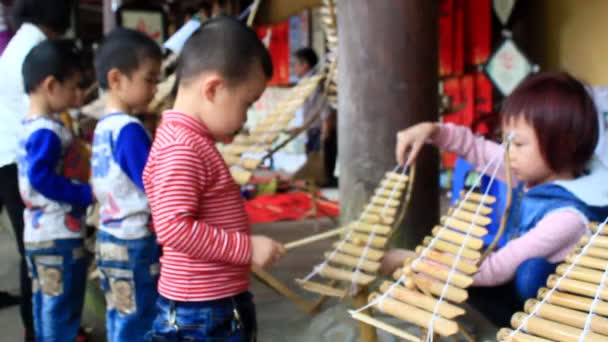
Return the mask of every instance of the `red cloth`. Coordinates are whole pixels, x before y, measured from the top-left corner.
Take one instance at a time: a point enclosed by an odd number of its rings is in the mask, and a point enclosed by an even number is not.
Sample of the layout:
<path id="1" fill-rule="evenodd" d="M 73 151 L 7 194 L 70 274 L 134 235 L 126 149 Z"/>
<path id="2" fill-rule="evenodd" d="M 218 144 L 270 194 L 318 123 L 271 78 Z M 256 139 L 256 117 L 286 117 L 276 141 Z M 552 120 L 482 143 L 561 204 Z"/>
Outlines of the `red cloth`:
<path id="1" fill-rule="evenodd" d="M 246 202 L 246 209 L 251 224 L 273 222 L 285 220 L 296 220 L 309 217 L 312 213 L 312 202 L 310 194 L 305 192 L 291 192 L 280 194 L 259 196 Z M 317 217 L 322 217 L 327 216 L 334 217 L 339 215 L 339 206 L 337 202 L 320 199 L 317 199 L 317 206 L 318 210 Z"/>

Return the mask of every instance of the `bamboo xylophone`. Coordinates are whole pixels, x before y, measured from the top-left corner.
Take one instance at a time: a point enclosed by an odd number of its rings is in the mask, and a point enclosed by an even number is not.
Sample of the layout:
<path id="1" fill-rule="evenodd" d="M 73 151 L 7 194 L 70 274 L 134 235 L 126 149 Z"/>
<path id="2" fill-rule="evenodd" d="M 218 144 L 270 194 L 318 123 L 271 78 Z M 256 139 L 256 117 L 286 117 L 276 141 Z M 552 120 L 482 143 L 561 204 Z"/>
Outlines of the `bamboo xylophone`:
<path id="1" fill-rule="evenodd" d="M 232 143 L 223 147 L 221 151 L 224 159 L 229 166 L 232 174 L 235 180 L 238 184 L 246 184 L 252 176 L 254 170 L 257 169 L 264 159 L 267 158 L 275 142 L 281 133 L 288 127 L 289 123 L 293 120 L 295 111 L 302 106 L 305 101 L 313 92 L 325 75 L 315 75 L 303 79 L 292 89 L 287 99 L 278 104 L 276 108 L 259 122 L 248 134 L 242 133 L 237 134 Z"/>
<path id="2" fill-rule="evenodd" d="M 412 323 L 426 329 L 432 325 L 433 332 L 443 336 L 450 336 L 459 332 L 459 326 L 454 319 L 466 313 L 459 305 L 468 299 L 467 289 L 473 282 L 473 276 L 478 270 L 477 265 L 482 257 L 483 237 L 489 232 L 485 227 L 492 222 L 488 215 L 493 211 L 489 206 L 497 200 L 491 196 L 471 192 L 462 198 L 441 219 L 440 224 L 433 228 L 432 235 L 425 238 L 422 244 L 415 249 L 416 256 L 405 261 L 403 268 L 396 271 L 393 276 L 397 283 L 385 282 L 380 286 L 380 292 L 375 292 L 369 295 L 369 305 L 379 311 L 404 321 Z M 407 340 L 416 341 L 421 340 L 414 335 L 357 311 L 350 311 L 353 318 L 360 320 Z"/>
<path id="3" fill-rule="evenodd" d="M 593 236 L 583 236 L 574 250 L 547 280 L 547 287 L 539 289 L 537 298 L 526 301 L 524 311 L 515 313 L 511 319 L 511 325 L 515 330 L 504 328 L 500 330 L 497 336 L 500 341 L 538 342 L 543 341 L 580 341 L 591 342 L 608 341 L 608 227 L 604 224 L 600 225 L 593 223 L 589 225 Z"/>
<path id="4" fill-rule="evenodd" d="M 325 86 L 325 90 L 329 105 L 337 109 L 337 66 L 338 46 L 337 23 L 337 8 L 335 0 L 324 0 L 321 8 L 320 9 L 322 26 L 325 34 L 328 60 L 326 70 L 327 74 L 327 78 Z"/>
<path id="5" fill-rule="evenodd" d="M 395 228 L 402 219 L 409 202 L 411 194 L 414 172 L 412 168 L 409 174 L 396 172 L 387 172 L 358 220 L 353 222 L 342 228 L 343 238 L 333 244 L 333 250 L 326 252 L 324 262 L 320 265 L 306 278 L 296 280 L 303 289 L 325 295 L 343 298 L 348 294 L 348 290 L 358 286 L 367 286 L 375 279 L 380 266 L 380 262 L 384 255 L 385 248 Z M 309 279 L 318 274 L 322 279 L 331 281 L 329 286 Z M 347 288 L 339 287 L 344 283 L 348 284 Z"/>

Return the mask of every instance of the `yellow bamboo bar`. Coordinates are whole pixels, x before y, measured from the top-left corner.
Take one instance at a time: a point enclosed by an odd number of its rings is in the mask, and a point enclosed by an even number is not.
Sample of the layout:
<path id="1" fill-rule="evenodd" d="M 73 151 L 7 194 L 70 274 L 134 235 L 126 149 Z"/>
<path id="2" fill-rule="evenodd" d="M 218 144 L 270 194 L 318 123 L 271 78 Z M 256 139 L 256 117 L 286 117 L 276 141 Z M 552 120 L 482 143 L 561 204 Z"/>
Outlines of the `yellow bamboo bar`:
<path id="1" fill-rule="evenodd" d="M 574 266 L 567 275 L 567 278 L 583 281 L 596 284 L 600 284 L 603 274 L 603 272 L 583 267 L 578 266 Z M 556 273 L 560 275 L 564 275 L 569 266 L 568 264 L 561 264 L 556 268 Z"/>
<path id="2" fill-rule="evenodd" d="M 344 254 L 338 252 L 334 253 L 327 252 L 324 254 L 326 259 L 335 263 L 356 268 L 358 265 L 360 269 L 368 272 L 374 274 L 379 270 L 381 264 L 378 262 L 368 260 L 364 260 L 360 262 L 360 258 Z"/>
<path id="3" fill-rule="evenodd" d="M 379 224 L 371 224 L 364 222 L 354 222 L 349 225 L 349 226 L 357 231 L 362 232 L 369 233 L 374 232 L 377 234 L 384 235 L 388 235 L 391 231 L 392 230 L 390 226 L 383 225 Z"/>
<path id="4" fill-rule="evenodd" d="M 364 246 L 368 245 L 379 248 L 384 248 L 388 240 L 387 238 L 380 236 L 376 236 L 372 237 L 368 234 L 355 233 L 351 233 L 348 239 L 350 241 L 355 245 Z"/>
<path id="5" fill-rule="evenodd" d="M 584 329 L 588 314 L 583 312 L 565 308 L 555 305 L 549 303 L 545 303 L 541 305 L 539 301 L 535 299 L 529 299 L 525 304 L 524 309 L 527 314 L 531 313 L 537 308 L 536 315 L 546 319 L 574 327 Z M 594 315 L 591 319 L 590 329 L 594 332 L 605 335 L 608 335 L 608 319 Z"/>
<path id="6" fill-rule="evenodd" d="M 445 225 L 450 228 L 466 233 L 470 228 L 471 235 L 478 236 L 484 236 L 488 234 L 488 230 L 485 228 L 477 225 L 473 225 L 469 222 L 462 221 L 452 217 L 443 216 L 440 220 L 440 223 Z"/>
<path id="7" fill-rule="evenodd" d="M 385 177 L 386 178 L 391 180 L 400 182 L 404 183 L 408 181 L 409 180 L 409 176 L 406 174 L 399 173 L 395 172 L 386 172 Z"/>
<path id="8" fill-rule="evenodd" d="M 396 215 L 397 209 L 395 208 L 378 206 L 370 205 L 368 205 L 368 206 L 365 210 L 369 213 L 377 214 L 383 216 L 389 216 L 393 217 Z"/>
<path id="9" fill-rule="evenodd" d="M 371 203 L 382 206 L 397 207 L 400 205 L 400 201 L 398 200 L 393 199 L 389 199 L 382 197 L 377 196 L 373 196 L 371 200 Z"/>
<path id="10" fill-rule="evenodd" d="M 483 240 L 480 239 L 471 235 L 467 237 L 466 235 L 453 231 L 446 229 L 442 229 L 435 227 L 432 231 L 433 235 L 441 239 L 460 245 L 464 244 L 467 247 L 478 250 L 483 246 Z"/>
<path id="11" fill-rule="evenodd" d="M 385 297 L 382 301 L 376 304 L 375 308 L 384 313 L 391 315 L 400 319 L 417 325 L 425 328 L 429 325 L 433 316 L 432 313 L 398 301 L 388 297 Z M 440 317 L 436 317 L 433 323 L 433 330 L 443 336 L 450 336 L 457 333 L 459 328 L 457 323 L 451 320 Z M 377 293 L 372 293 L 369 298 L 370 303 L 381 295 Z"/>
<path id="12" fill-rule="evenodd" d="M 497 334 L 497 340 L 507 342 L 553 342 L 549 340 L 531 335 L 522 332 L 518 332 L 514 334 L 512 329 L 502 328 Z M 510 335 L 513 334 L 513 336 Z"/>
<path id="13" fill-rule="evenodd" d="M 576 260 L 576 264 L 579 265 L 595 269 L 602 270 L 608 268 L 608 260 L 601 259 L 584 255 L 580 256 L 576 259 L 577 254 L 571 253 L 566 257 L 565 261 L 568 263 L 572 263 Z"/>
<path id="14" fill-rule="evenodd" d="M 236 182 L 237 183 L 241 185 L 246 184 L 251 179 L 252 173 L 251 171 L 248 171 L 241 168 L 231 167 L 230 170 L 232 176 Z"/>
<path id="15" fill-rule="evenodd" d="M 545 338 L 557 341 L 574 342 L 578 342 L 582 331 L 581 329 L 533 316 L 526 321 L 525 330 L 530 333 Z M 522 312 L 516 312 L 511 319 L 511 323 L 514 328 L 519 327 L 523 322 L 527 315 Z M 606 336 L 602 336 L 593 332 L 589 332 L 585 337 L 584 342 L 606 342 Z"/>
<path id="16" fill-rule="evenodd" d="M 468 223 L 470 225 L 472 221 L 476 225 L 485 226 L 489 225 L 492 221 L 491 219 L 481 214 L 477 214 L 473 213 L 463 210 L 456 210 L 455 208 L 451 208 L 448 212 L 447 215 Z"/>
<path id="17" fill-rule="evenodd" d="M 569 308 L 587 312 L 590 311 L 593 300 L 592 298 L 584 297 L 558 291 L 554 291 L 548 299 L 547 297 L 547 302 Z M 596 313 L 604 316 L 608 316 L 608 302 L 600 301 L 596 302 L 595 309 Z M 541 300 L 550 293 L 548 287 L 539 289 L 537 298 Z"/>
<path id="18" fill-rule="evenodd" d="M 450 270 L 444 268 L 439 266 L 434 265 L 424 261 L 418 260 L 413 262 L 411 266 L 414 271 L 425 274 L 425 275 L 447 282 L 449 277 Z M 472 278 L 464 274 L 454 271 L 449 281 L 449 283 L 458 287 L 462 288 L 466 288 L 470 286 L 473 282 Z"/>
<path id="19" fill-rule="evenodd" d="M 432 279 L 419 276 L 409 277 L 405 282 L 405 287 L 409 289 L 414 289 L 418 287 L 424 288 L 434 295 L 439 297 L 441 295 L 443 288 L 445 284 L 441 282 Z M 446 292 L 444 297 L 448 300 L 453 302 L 460 303 L 464 302 L 468 297 L 467 291 L 457 287 L 448 284 L 447 287 Z"/>
<path id="20" fill-rule="evenodd" d="M 364 213 L 363 215 L 362 213 L 360 220 L 366 223 L 373 224 L 391 225 L 394 221 L 394 217 L 387 215 L 382 215 L 370 213 Z"/>
<path id="21" fill-rule="evenodd" d="M 600 224 L 597 222 L 590 222 L 589 227 L 591 231 L 595 233 L 600 228 Z M 605 225 L 600 233 L 600 235 L 608 235 L 608 225 Z"/>
<path id="22" fill-rule="evenodd" d="M 402 190 L 396 190 L 379 188 L 375 190 L 375 195 L 378 196 L 384 197 L 398 199 L 396 198 L 401 198 L 402 194 Z"/>
<path id="23" fill-rule="evenodd" d="M 560 290 L 591 297 L 595 297 L 597 287 L 596 285 L 572 279 L 565 278 L 561 280 L 558 289 Z M 552 288 L 555 287 L 557 280 L 559 276 L 555 275 L 552 275 L 548 277 L 547 286 Z M 604 300 L 608 300 L 608 288 L 603 288 L 600 294 L 600 298 Z"/>
<path id="24" fill-rule="evenodd" d="M 387 179 L 385 179 L 381 181 L 380 186 L 381 188 L 386 189 L 391 189 L 396 188 L 394 189 L 403 191 L 406 187 L 406 183 L 397 182 Z"/>
<path id="25" fill-rule="evenodd" d="M 350 282 L 353 282 L 359 285 L 367 285 L 371 283 L 375 278 L 375 277 L 366 274 L 361 272 L 357 274 L 353 272 L 337 268 L 327 265 L 324 265 L 319 272 L 322 277 Z"/>
<path id="26" fill-rule="evenodd" d="M 262 161 L 261 159 L 245 158 L 243 158 L 241 162 L 241 165 L 245 168 L 250 170 L 254 170 L 258 168 Z"/>
<path id="27" fill-rule="evenodd" d="M 474 202 L 481 203 L 482 199 L 484 204 L 488 204 L 490 205 L 495 203 L 496 202 L 496 198 L 495 197 L 490 195 L 486 195 L 484 199 L 484 195 L 476 192 L 471 192 L 468 198 L 468 200 Z M 460 195 L 462 199 L 462 197 L 467 193 L 465 191 L 461 191 Z"/>
<path id="28" fill-rule="evenodd" d="M 461 247 L 459 246 L 443 240 L 437 239 L 433 244 L 432 248 L 444 252 L 451 253 L 456 255 Z M 481 253 L 473 249 L 467 248 L 465 247 L 462 252 L 461 256 L 467 259 L 473 260 L 477 260 L 481 257 Z M 429 246 L 432 239 L 431 237 L 425 237 L 423 241 L 423 246 Z"/>
<path id="29" fill-rule="evenodd" d="M 238 155 L 236 155 L 228 153 L 224 153 L 223 155 L 222 153 L 222 158 L 225 160 L 226 164 L 230 166 L 237 165 L 240 163 L 241 159 L 242 158 Z"/>
<path id="30" fill-rule="evenodd" d="M 332 245 L 340 251 L 356 257 L 363 255 L 364 248 L 351 244 L 347 242 L 341 244 L 337 242 Z M 382 259 L 384 252 L 372 248 L 368 248 L 364 257 L 369 260 L 377 261 Z"/>
<path id="31" fill-rule="evenodd" d="M 608 248 L 608 236 L 596 236 L 594 240 L 591 244 L 591 246 L 604 248 Z M 587 244 L 591 237 L 586 235 L 580 238 L 582 239 L 580 240 L 582 244 Z"/>
<path id="32" fill-rule="evenodd" d="M 461 201 L 457 201 L 454 206 L 454 208 L 456 208 L 460 206 L 460 208 L 472 213 L 479 212 L 479 214 L 486 215 L 488 215 L 492 213 L 492 208 L 487 206 L 481 205 L 478 203 L 474 203 L 466 201 L 464 202 Z M 479 211 L 478 212 L 478 207 L 479 207 Z"/>
<path id="33" fill-rule="evenodd" d="M 391 297 L 405 303 L 428 311 L 433 312 L 438 301 L 437 299 L 423 294 L 419 292 L 408 289 L 402 286 L 394 286 L 389 296 Z M 444 301 L 439 304 L 438 309 L 438 314 L 449 319 L 452 319 L 465 314 L 467 312 L 462 308 Z M 380 286 L 380 290 L 385 293 L 390 289 L 393 283 L 386 281 Z"/>
<path id="34" fill-rule="evenodd" d="M 467 274 L 471 275 L 479 271 L 476 265 L 462 260 L 456 262 L 454 255 L 440 252 L 431 249 L 426 252 L 423 258 L 451 267 L 455 262 L 456 264 L 456 269 L 461 272 Z M 418 246 L 415 251 L 420 256 L 425 248 L 421 246 Z"/>
<path id="35" fill-rule="evenodd" d="M 585 255 L 604 259 L 608 259 L 608 250 L 607 248 L 595 247 L 591 247 L 591 246 L 587 248 L 586 253 Z M 575 249 L 575 253 L 579 253 L 578 254 L 582 253 L 583 246 L 580 246 Z"/>

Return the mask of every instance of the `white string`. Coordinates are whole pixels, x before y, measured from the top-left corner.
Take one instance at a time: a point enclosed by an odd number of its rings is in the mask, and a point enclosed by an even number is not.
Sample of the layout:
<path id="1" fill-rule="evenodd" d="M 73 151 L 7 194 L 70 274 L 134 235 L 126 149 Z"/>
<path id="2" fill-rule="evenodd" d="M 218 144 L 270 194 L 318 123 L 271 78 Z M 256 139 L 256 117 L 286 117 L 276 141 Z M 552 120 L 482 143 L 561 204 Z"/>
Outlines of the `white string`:
<path id="1" fill-rule="evenodd" d="M 592 302 L 589 313 L 587 315 L 583 331 L 579 337 L 579 342 L 584 342 L 586 336 L 591 329 L 592 320 L 595 315 L 595 309 L 597 304 L 600 300 L 601 295 L 605 286 L 605 283 L 608 278 L 608 269 L 607 267 L 603 273 L 599 286 L 596 291 L 595 296 Z"/>
<path id="2" fill-rule="evenodd" d="M 310 272 L 307 276 L 303 278 L 303 281 L 307 281 L 319 273 L 328 263 L 346 242 L 347 242 L 354 231 L 354 228 L 350 228 L 347 232 L 343 239 L 339 241 L 338 245 L 335 248 L 324 261 L 320 264 L 314 267 L 312 272 Z M 355 223 L 358 223 L 365 217 L 369 210 L 374 204 L 370 201 L 366 206 L 364 210 L 361 214 Z M 399 168 L 398 164 L 392 171 L 393 172 L 397 171 Z M 384 190 L 384 184 L 380 188 Z"/>
<path id="3" fill-rule="evenodd" d="M 559 287 L 563 279 L 567 277 L 574 267 L 574 266 L 578 264 L 580 258 L 587 253 L 588 247 L 589 249 L 596 237 L 600 235 L 608 221 L 608 216 L 598 228 L 596 232 L 590 237 L 588 242 L 583 248 L 580 253 L 576 255 L 572 263 L 570 263 L 568 267 L 562 275 L 557 280 L 554 287 L 551 288 L 547 293 L 528 315 L 524 318 L 522 322 L 517 329 L 513 330 L 507 337 L 511 337 L 522 331 L 522 329 L 527 330 L 527 322 L 531 317 L 536 315 L 541 306 L 548 301 L 551 296 Z"/>
<path id="4" fill-rule="evenodd" d="M 359 276 L 360 268 L 364 261 L 371 244 L 376 235 L 376 229 L 379 225 L 377 223 L 372 226 L 372 232 L 368 236 L 365 246 L 360 256 L 355 270 L 352 276 L 351 281 L 351 294 L 354 294 L 356 291 L 356 281 Z M 389 206 L 389 202 L 392 200 L 395 193 L 397 189 L 398 181 L 395 181 L 392 188 L 387 200 L 386 201 L 379 216 L 380 218 L 383 217 L 383 214 Z M 407 169 L 405 166 L 402 170 L 401 175 L 405 175 Z M 384 186 L 380 189 L 384 190 Z"/>
<path id="5" fill-rule="evenodd" d="M 496 161 L 496 166 L 495 166 L 489 182 L 483 194 L 479 205 L 477 206 L 476 211 L 467 229 L 464 240 L 460 247 L 456 256 L 453 262 L 446 281 L 442 289 L 441 294 L 434 307 L 430 322 L 427 328 L 427 336 L 426 340 L 429 342 L 433 341 L 434 324 L 437 318 L 437 313 L 441 304 L 443 301 L 452 278 L 456 271 L 457 266 L 460 260 L 466 244 L 464 243 L 471 235 L 472 228 L 475 226 L 475 219 L 479 216 L 481 208 L 488 195 L 497 173 L 502 163 L 504 154 L 498 154 L 501 158 L 497 160 L 493 160 L 492 163 Z M 478 178 L 480 179 L 484 174 L 480 174 Z M 507 150 L 505 144 L 505 154 Z M 506 145 L 510 140 L 508 138 Z M 435 235 L 439 237 L 439 234 Z"/>

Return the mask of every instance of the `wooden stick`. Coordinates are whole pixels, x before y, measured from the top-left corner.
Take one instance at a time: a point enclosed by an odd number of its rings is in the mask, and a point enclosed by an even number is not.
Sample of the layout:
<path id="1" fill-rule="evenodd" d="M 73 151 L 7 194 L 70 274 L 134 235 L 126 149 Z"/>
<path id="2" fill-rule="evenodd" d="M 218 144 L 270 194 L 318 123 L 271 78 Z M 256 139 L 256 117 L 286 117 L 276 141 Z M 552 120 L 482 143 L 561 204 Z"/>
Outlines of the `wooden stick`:
<path id="1" fill-rule="evenodd" d="M 513 330 L 506 328 L 502 328 L 497 334 L 498 341 L 511 342 L 553 342 L 549 340 L 520 332 L 518 332 L 512 336 Z"/>
<path id="2" fill-rule="evenodd" d="M 454 204 L 454 208 L 456 208 L 460 206 L 460 208 L 468 211 L 473 213 L 477 212 L 479 206 L 479 214 L 486 215 L 488 215 L 492 213 L 493 209 L 490 207 L 485 206 L 481 205 L 478 203 L 474 203 L 466 201 L 461 204 L 462 201 L 458 201 Z"/>
<path id="3" fill-rule="evenodd" d="M 460 246 L 456 245 L 443 240 L 436 240 L 432 247 L 432 248 L 440 251 L 454 254 L 458 253 Z M 461 256 L 470 260 L 476 260 L 481 257 L 481 253 L 475 250 L 471 249 L 465 247 L 462 252 Z M 429 246 L 432 239 L 431 237 L 425 237 L 423 241 L 423 246 Z"/>
<path id="4" fill-rule="evenodd" d="M 416 260 L 411 266 L 413 270 L 417 272 L 422 273 L 430 277 L 435 278 L 447 283 L 449 276 L 450 270 L 420 260 Z M 468 276 L 458 272 L 453 272 L 451 278 L 449 279 L 449 283 L 456 286 L 460 288 L 466 288 L 473 284 L 473 279 Z"/>
<path id="5" fill-rule="evenodd" d="M 427 311 L 433 312 L 434 309 L 437 303 L 437 299 L 406 288 L 402 286 L 394 286 L 389 296 L 407 304 L 412 305 Z M 451 319 L 466 314 L 465 310 L 458 306 L 443 301 L 439 306 L 437 312 L 442 316 Z M 392 285 L 390 281 L 386 281 L 381 285 L 380 289 L 383 293 L 387 292 Z"/>
<path id="6" fill-rule="evenodd" d="M 347 289 L 338 289 L 334 287 L 319 283 L 311 281 L 307 281 L 299 279 L 296 279 L 296 282 L 304 289 L 308 291 L 318 293 L 327 296 L 335 297 L 340 298 L 344 298 L 347 294 Z"/>
<path id="7" fill-rule="evenodd" d="M 567 278 L 583 281 L 596 284 L 600 284 L 601 280 L 602 280 L 603 272 L 583 267 L 578 266 L 574 266 L 567 275 Z M 561 264 L 556 268 L 556 273 L 563 276 L 568 268 L 569 268 L 569 264 Z"/>
<path id="8" fill-rule="evenodd" d="M 524 309 L 526 313 L 530 314 L 536 309 L 536 315 L 549 320 L 561 323 L 578 328 L 584 329 L 588 314 L 578 311 L 561 307 L 553 304 L 547 303 L 540 305 L 539 301 L 535 299 L 529 299 L 525 304 Z M 594 315 L 591 320 L 590 329 L 595 332 L 600 334 L 607 335 L 608 339 L 608 319 Z"/>
<path id="9" fill-rule="evenodd" d="M 258 266 L 252 265 L 251 269 L 253 274 L 259 279 L 266 284 L 271 288 L 280 294 L 284 296 L 308 313 L 312 313 L 312 308 L 310 304 L 274 277 L 269 273 Z"/>
<path id="10" fill-rule="evenodd" d="M 582 330 L 559 323 L 533 316 L 528 318 L 526 323 L 525 330 L 530 333 L 545 338 L 558 341 L 569 341 L 578 342 Z M 585 337 L 585 342 L 605 342 L 607 337 L 592 332 L 588 332 Z M 523 322 L 527 314 L 519 311 L 518 313 L 514 314 L 511 320 L 511 323 L 514 328 L 519 327 Z"/>
<path id="11" fill-rule="evenodd" d="M 422 327 L 428 327 L 433 317 L 432 313 L 398 301 L 386 296 L 382 301 L 374 305 L 375 308 L 384 313 L 388 314 L 405 321 L 410 322 Z M 436 317 L 433 323 L 433 330 L 443 336 L 449 336 L 458 332 L 458 324 L 454 321 L 440 317 Z M 381 295 L 378 293 L 373 293 L 369 299 L 370 303 Z"/>
<path id="12" fill-rule="evenodd" d="M 470 225 L 472 221 L 476 225 L 487 226 L 493 221 L 489 217 L 479 214 L 473 213 L 463 210 L 456 211 L 456 208 L 451 208 L 447 215 L 468 223 Z"/>
<path id="13" fill-rule="evenodd" d="M 593 299 L 591 298 L 579 296 L 557 291 L 554 291 L 548 299 L 547 297 L 547 302 L 569 308 L 587 312 L 591 310 Z M 595 311 L 596 313 L 604 316 L 608 316 L 608 302 L 600 301 L 596 302 Z M 541 300 L 549 293 L 549 288 L 541 288 L 538 292 L 538 299 Z"/>
<path id="14" fill-rule="evenodd" d="M 484 199 L 484 195 L 476 192 L 471 192 L 468 198 L 468 200 L 474 202 L 481 203 L 482 197 L 483 199 L 483 204 L 488 204 L 490 205 L 495 203 L 496 202 L 496 198 L 495 197 L 490 195 L 486 195 Z M 461 199 L 466 193 L 463 189 L 460 193 Z"/>
<path id="15" fill-rule="evenodd" d="M 483 240 L 482 240 L 471 235 L 469 236 L 449 230 L 445 229 L 441 229 L 436 227 L 432 231 L 433 235 L 438 237 L 440 239 L 444 240 L 449 241 L 458 245 L 464 244 L 466 247 L 479 250 L 483 245 Z"/>
<path id="16" fill-rule="evenodd" d="M 348 239 L 354 244 L 360 246 L 364 246 L 369 245 L 378 248 L 384 248 L 388 240 L 387 238 L 380 236 L 374 236 L 373 238 L 367 234 L 355 233 L 351 233 Z"/>
<path id="17" fill-rule="evenodd" d="M 367 285 L 374 281 L 375 277 L 369 275 L 361 272 L 357 274 L 353 272 L 337 268 L 327 265 L 325 265 L 318 273 L 325 278 L 345 281 L 349 282 L 353 282 L 359 285 Z"/>
<path id="18" fill-rule="evenodd" d="M 340 227 L 321 233 L 317 234 L 301 239 L 297 240 L 284 244 L 284 247 L 287 251 L 298 247 L 305 246 L 312 243 L 330 238 L 341 234 L 349 229 L 348 227 Z"/>
<path id="19" fill-rule="evenodd" d="M 324 254 L 326 259 L 335 263 L 340 264 L 345 266 L 349 266 L 354 268 L 358 266 L 362 270 L 366 271 L 373 274 L 377 273 L 377 272 L 381 265 L 379 262 L 372 261 L 366 260 L 360 261 L 360 258 L 344 254 L 337 252 L 333 253 L 327 252 Z"/>
<path id="20" fill-rule="evenodd" d="M 354 256 L 358 257 L 363 255 L 364 248 L 347 242 L 341 244 L 337 242 L 332 245 L 340 251 L 348 254 Z M 384 251 L 380 251 L 372 248 L 368 248 L 366 253 L 364 256 L 367 260 L 377 261 L 381 260 L 384 255 Z"/>
<path id="21" fill-rule="evenodd" d="M 455 256 L 448 254 L 439 252 L 431 249 L 432 250 L 428 250 L 424 257 L 424 258 L 450 267 L 455 263 L 455 261 L 456 265 L 456 269 L 463 273 L 471 275 L 479 271 L 476 265 L 462 260 L 458 261 L 455 260 Z M 418 255 L 421 255 L 425 247 L 419 246 L 415 250 Z"/>
<path id="22" fill-rule="evenodd" d="M 564 277 L 560 282 L 558 289 L 560 290 L 582 295 L 588 296 L 593 298 L 596 295 L 597 285 L 570 279 Z M 547 286 L 553 288 L 556 284 L 559 277 L 555 274 L 548 277 Z M 604 300 L 608 300 L 608 288 L 603 288 L 600 294 L 600 298 Z"/>
<path id="23" fill-rule="evenodd" d="M 369 325 L 376 327 L 385 331 L 402 339 L 413 342 L 421 342 L 421 339 L 412 334 L 401 329 L 399 329 L 391 325 L 385 323 L 379 320 L 364 314 L 351 310 L 349 312 L 354 319 L 361 321 Z"/>
<path id="24" fill-rule="evenodd" d="M 371 326 L 360 321 L 359 323 L 360 341 L 363 342 L 377 342 L 377 336 L 376 331 L 373 326 Z M 353 299 L 353 305 L 358 308 L 366 305 L 369 292 L 367 287 L 363 287 L 358 292 Z M 371 308 L 367 308 L 361 312 L 371 318 L 372 312 Z"/>

